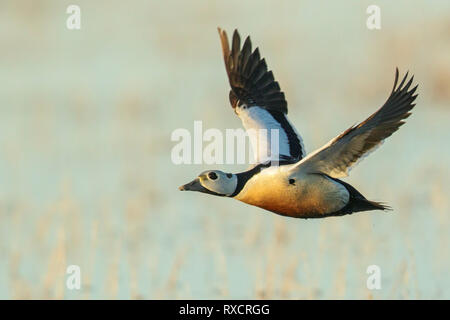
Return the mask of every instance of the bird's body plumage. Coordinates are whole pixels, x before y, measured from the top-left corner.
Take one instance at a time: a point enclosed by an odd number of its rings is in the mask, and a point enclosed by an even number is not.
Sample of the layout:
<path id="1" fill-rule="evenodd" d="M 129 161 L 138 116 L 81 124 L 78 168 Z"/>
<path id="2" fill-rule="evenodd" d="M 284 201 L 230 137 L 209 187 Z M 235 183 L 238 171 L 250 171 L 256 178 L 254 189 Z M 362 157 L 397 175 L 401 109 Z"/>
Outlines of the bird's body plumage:
<path id="1" fill-rule="evenodd" d="M 234 198 L 245 203 L 260 207 L 278 214 L 294 217 L 304 217 L 302 218 L 323 216 L 329 213 L 336 212 L 345 207 L 349 199 L 349 193 L 344 186 L 333 180 L 323 175 L 317 174 L 309 174 L 298 171 L 292 172 L 292 165 L 287 165 L 283 166 L 272 166 L 265 169 L 248 181 L 242 191 Z"/>
<path id="2" fill-rule="evenodd" d="M 348 175 L 348 171 L 360 160 L 377 147 L 403 124 L 414 105 L 416 87 L 411 88 L 413 77 L 408 81 L 408 72 L 398 86 L 399 74 L 397 69 L 393 90 L 384 105 L 367 119 L 356 126 L 351 127 L 322 147 L 307 156 L 302 139 L 293 125 L 287 118 L 287 103 L 278 83 L 274 78 L 272 71 L 268 71 L 265 60 L 260 58 L 259 49 L 252 51 L 251 38 L 247 37 L 241 49 L 240 36 L 235 29 L 230 49 L 226 32 L 219 29 L 225 65 L 231 88 L 229 96 L 232 107 L 241 120 L 248 133 L 258 164 L 245 172 L 234 174 L 224 173 L 218 170 L 206 172 L 190 183 L 179 188 L 183 190 L 190 190 L 234 198 L 245 203 L 265 209 L 281 215 L 299 218 L 318 218 L 343 215 L 361 211 L 376 210 L 385 210 L 390 208 L 380 203 L 368 200 L 352 186 L 338 179 Z"/>

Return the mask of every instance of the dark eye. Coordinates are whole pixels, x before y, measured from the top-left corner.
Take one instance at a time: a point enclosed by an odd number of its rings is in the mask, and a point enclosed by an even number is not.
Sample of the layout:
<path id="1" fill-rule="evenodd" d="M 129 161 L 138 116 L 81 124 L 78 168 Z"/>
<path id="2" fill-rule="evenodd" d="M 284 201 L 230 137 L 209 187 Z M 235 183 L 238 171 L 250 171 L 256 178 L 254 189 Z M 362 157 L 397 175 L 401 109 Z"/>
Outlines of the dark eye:
<path id="1" fill-rule="evenodd" d="M 229 178 L 232 178 L 232 174 L 230 173 L 229 173 L 225 175 Z"/>
<path id="2" fill-rule="evenodd" d="M 294 185 L 295 184 L 295 180 L 293 179 L 289 179 L 289 184 Z"/>
<path id="3" fill-rule="evenodd" d="M 212 180 L 216 180 L 217 178 L 217 174 L 215 172 L 212 172 L 208 173 L 208 178 Z"/>

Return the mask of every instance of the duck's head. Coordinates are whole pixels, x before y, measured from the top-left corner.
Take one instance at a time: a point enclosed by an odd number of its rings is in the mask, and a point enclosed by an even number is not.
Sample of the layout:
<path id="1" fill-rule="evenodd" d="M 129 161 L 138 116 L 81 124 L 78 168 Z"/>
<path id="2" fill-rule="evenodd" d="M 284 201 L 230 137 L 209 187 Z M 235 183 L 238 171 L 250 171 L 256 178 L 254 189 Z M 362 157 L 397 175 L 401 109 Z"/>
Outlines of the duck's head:
<path id="1" fill-rule="evenodd" d="M 212 170 L 203 172 L 194 180 L 184 185 L 179 187 L 179 190 L 184 191 L 196 191 L 209 194 L 220 196 L 231 196 L 236 189 L 237 185 L 237 177 L 235 174 L 227 173 L 217 170 Z"/>

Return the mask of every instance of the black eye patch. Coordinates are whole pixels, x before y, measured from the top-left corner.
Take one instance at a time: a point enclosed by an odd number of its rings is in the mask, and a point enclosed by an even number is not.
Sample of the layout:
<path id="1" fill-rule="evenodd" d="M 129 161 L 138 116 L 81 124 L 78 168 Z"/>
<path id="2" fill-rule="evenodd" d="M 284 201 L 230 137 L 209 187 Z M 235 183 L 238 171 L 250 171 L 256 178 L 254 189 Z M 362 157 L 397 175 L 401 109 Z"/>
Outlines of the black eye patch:
<path id="1" fill-rule="evenodd" d="M 212 172 L 208 173 L 208 178 L 212 180 L 216 180 L 218 176 L 217 175 L 215 172 Z"/>
<path id="2" fill-rule="evenodd" d="M 232 178 L 232 174 L 230 173 L 229 173 L 225 175 L 229 178 Z"/>

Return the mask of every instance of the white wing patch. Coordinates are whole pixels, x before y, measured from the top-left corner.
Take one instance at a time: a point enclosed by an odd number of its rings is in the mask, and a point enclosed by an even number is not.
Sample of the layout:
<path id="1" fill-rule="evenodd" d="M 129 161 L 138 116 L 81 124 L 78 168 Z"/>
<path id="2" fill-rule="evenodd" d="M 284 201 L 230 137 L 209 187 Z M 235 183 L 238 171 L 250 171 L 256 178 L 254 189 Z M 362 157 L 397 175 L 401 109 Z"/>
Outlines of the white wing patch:
<path id="1" fill-rule="evenodd" d="M 242 123 L 248 134 L 256 163 L 262 163 L 270 160 L 273 161 L 278 161 L 281 155 L 289 157 L 291 156 L 288 136 L 282 126 L 267 110 L 256 106 L 248 107 L 237 107 L 236 112 L 242 121 Z"/>

